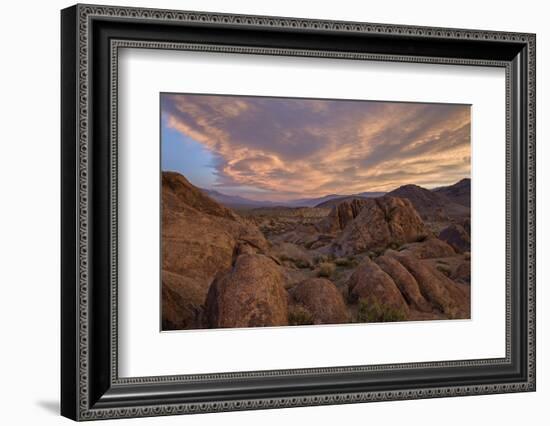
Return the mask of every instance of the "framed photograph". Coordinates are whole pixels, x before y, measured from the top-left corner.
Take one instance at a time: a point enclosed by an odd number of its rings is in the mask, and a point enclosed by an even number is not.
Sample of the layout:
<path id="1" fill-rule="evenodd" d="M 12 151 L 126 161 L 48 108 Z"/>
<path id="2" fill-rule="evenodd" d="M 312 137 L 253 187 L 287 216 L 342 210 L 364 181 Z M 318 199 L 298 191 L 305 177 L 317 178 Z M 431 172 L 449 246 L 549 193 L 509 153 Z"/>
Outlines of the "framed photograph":
<path id="1" fill-rule="evenodd" d="M 84 5 L 77 5 L 61 11 L 62 85 L 62 340 L 61 413 L 74 420 L 151 416 L 529 391 L 535 391 L 535 34 Z"/>

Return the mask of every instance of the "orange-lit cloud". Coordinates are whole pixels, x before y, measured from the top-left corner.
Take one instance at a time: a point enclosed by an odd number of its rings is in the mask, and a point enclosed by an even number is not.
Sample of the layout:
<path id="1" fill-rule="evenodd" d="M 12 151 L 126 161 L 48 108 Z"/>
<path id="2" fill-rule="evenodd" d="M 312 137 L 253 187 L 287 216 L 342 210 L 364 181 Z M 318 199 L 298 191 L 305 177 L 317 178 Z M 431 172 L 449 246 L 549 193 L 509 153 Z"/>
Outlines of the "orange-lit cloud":
<path id="1" fill-rule="evenodd" d="M 465 105 L 319 100 L 281 98 L 163 94 L 162 99 L 162 115 L 165 124 L 201 144 L 220 159 L 216 172 L 218 189 L 239 187 L 262 189 L 265 198 L 315 197 L 330 194 L 348 194 L 366 191 L 389 191 L 403 184 L 414 183 L 428 188 L 452 183 L 470 175 L 470 107 Z"/>

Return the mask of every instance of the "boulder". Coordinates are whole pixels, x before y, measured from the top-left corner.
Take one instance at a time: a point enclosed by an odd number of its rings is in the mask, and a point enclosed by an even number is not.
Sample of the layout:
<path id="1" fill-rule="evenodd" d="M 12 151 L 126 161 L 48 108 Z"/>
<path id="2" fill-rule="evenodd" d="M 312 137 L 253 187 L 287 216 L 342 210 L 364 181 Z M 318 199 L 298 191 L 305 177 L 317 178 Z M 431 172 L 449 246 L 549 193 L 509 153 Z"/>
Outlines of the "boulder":
<path id="1" fill-rule="evenodd" d="M 371 198 L 364 200 L 364 205 L 357 217 L 347 224 L 341 234 L 332 245 L 333 252 L 338 256 L 342 256 L 364 252 L 370 250 L 383 250 L 392 245 L 399 245 L 425 239 L 429 233 L 421 218 L 408 200 L 394 197 L 385 196 L 377 198 Z"/>
<path id="2" fill-rule="evenodd" d="M 399 289 L 408 304 L 415 309 L 424 312 L 429 312 L 432 310 L 430 305 L 423 296 L 416 280 L 402 264 L 394 258 L 389 256 L 384 255 L 376 258 L 375 262 L 384 272 L 390 276 Z"/>
<path id="3" fill-rule="evenodd" d="M 350 301 L 355 302 L 363 299 L 367 299 L 372 303 L 376 303 L 382 306 L 386 306 L 405 313 L 409 311 L 408 306 L 399 289 L 393 279 L 376 264 L 370 258 L 366 257 L 357 268 L 351 276 L 347 284 L 348 288 Z"/>
<path id="4" fill-rule="evenodd" d="M 292 289 L 291 294 L 293 301 L 302 306 L 312 315 L 313 324 L 332 324 L 345 323 L 349 321 L 348 311 L 342 295 L 333 283 L 327 279 L 321 278 L 312 278 L 301 282 Z"/>
<path id="5" fill-rule="evenodd" d="M 279 266 L 269 257 L 259 254 L 242 254 L 237 258 L 233 267 L 228 273 L 219 273 L 210 287 L 206 300 L 206 315 L 209 326 L 213 328 L 256 327 L 269 326 L 283 326 L 288 324 L 288 295 L 284 286 L 284 278 Z"/>
<path id="6" fill-rule="evenodd" d="M 424 241 L 415 243 L 406 244 L 399 250 L 403 252 L 411 253 L 420 259 L 427 259 L 447 257 L 456 255 L 455 250 L 447 243 L 437 238 L 429 238 Z"/>
<path id="7" fill-rule="evenodd" d="M 203 328 L 202 319 L 203 302 L 206 296 L 206 288 L 196 281 L 168 271 L 162 271 L 162 330 L 173 330 L 195 328 Z"/>
<path id="8" fill-rule="evenodd" d="M 440 239 L 446 242 L 451 246 L 459 253 L 463 253 L 470 250 L 470 236 L 463 226 L 456 224 L 451 224 L 442 230 L 439 235 L 439 239 Z"/>

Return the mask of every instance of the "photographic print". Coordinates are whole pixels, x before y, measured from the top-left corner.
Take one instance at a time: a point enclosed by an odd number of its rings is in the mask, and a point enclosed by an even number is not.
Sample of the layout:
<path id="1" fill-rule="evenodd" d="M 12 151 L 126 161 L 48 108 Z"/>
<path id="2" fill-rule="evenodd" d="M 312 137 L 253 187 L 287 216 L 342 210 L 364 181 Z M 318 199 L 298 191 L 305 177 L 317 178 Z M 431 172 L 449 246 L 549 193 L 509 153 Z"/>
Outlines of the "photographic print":
<path id="1" fill-rule="evenodd" d="M 161 330 L 230 328 L 470 319 L 470 176 L 471 170 L 470 105 L 356 100 L 341 100 L 202 94 L 160 93 L 161 197 Z"/>

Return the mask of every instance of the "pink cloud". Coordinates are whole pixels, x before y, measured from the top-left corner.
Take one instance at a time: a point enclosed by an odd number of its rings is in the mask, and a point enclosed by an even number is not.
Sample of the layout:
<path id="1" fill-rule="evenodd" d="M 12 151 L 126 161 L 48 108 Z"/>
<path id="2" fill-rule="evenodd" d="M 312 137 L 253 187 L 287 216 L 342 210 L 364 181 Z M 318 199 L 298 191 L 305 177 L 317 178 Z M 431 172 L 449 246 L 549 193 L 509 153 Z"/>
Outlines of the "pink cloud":
<path id="1" fill-rule="evenodd" d="M 470 106 L 463 105 L 320 100 L 204 95 L 182 95 L 162 95 L 162 114 L 167 126 L 202 144 L 221 159 L 217 168 L 219 188 L 239 186 L 259 189 L 269 194 L 283 194 L 287 196 L 320 196 L 330 193 L 351 193 L 367 191 L 389 191 L 402 184 L 413 183 L 429 187 L 453 183 L 470 174 Z"/>

